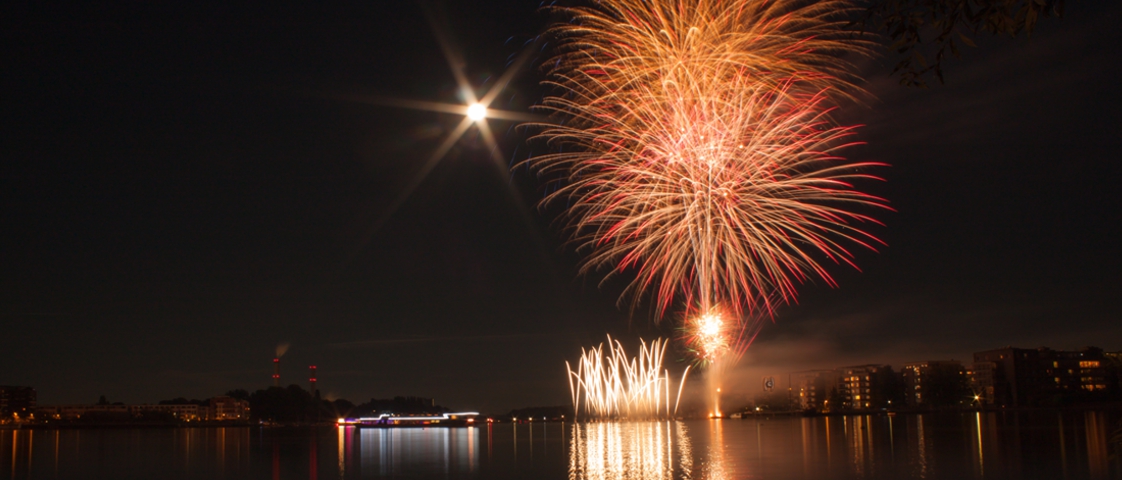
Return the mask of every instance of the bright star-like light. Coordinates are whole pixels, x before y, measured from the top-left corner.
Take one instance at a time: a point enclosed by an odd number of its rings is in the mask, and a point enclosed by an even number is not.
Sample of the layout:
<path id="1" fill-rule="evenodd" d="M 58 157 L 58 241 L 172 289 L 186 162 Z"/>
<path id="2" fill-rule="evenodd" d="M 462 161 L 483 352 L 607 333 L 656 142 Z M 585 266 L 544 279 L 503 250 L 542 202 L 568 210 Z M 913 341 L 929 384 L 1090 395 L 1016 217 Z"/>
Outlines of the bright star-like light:
<path id="1" fill-rule="evenodd" d="M 486 118 L 487 114 L 487 108 L 483 104 L 479 103 L 473 103 L 468 107 L 467 112 L 467 117 L 473 121 L 478 122 Z"/>
<path id="2" fill-rule="evenodd" d="M 463 116 L 456 126 L 450 129 L 424 162 L 420 166 L 411 180 L 400 188 L 399 193 L 386 209 L 372 222 L 361 244 L 365 245 L 375 233 L 407 200 L 439 162 L 465 134 L 473 130 L 479 134 L 495 167 L 506 175 L 509 171 L 489 121 L 519 122 L 546 122 L 542 116 L 520 111 L 513 111 L 490 107 L 537 50 L 530 44 L 507 68 L 480 96 L 476 86 L 471 83 L 464 71 L 466 63 L 444 29 L 440 28 L 432 13 L 426 11 L 440 46 L 445 56 L 458 88 L 461 103 L 415 100 L 378 96 L 326 95 L 339 100 L 356 101 L 376 105 L 411 109 Z M 528 223 L 532 223 L 528 210 L 515 198 Z"/>

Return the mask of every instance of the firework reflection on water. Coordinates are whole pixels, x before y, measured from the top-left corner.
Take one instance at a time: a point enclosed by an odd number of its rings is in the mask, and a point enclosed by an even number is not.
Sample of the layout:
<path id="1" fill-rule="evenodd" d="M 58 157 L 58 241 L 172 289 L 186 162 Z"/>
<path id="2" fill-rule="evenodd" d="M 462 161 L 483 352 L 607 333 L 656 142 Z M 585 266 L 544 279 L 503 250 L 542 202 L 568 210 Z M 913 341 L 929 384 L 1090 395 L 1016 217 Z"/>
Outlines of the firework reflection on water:
<path id="1" fill-rule="evenodd" d="M 612 422 L 576 423 L 571 428 L 569 476 L 571 480 L 606 480 L 610 479 L 645 480 L 688 478 L 693 470 L 692 450 L 686 426 L 681 422 Z"/>

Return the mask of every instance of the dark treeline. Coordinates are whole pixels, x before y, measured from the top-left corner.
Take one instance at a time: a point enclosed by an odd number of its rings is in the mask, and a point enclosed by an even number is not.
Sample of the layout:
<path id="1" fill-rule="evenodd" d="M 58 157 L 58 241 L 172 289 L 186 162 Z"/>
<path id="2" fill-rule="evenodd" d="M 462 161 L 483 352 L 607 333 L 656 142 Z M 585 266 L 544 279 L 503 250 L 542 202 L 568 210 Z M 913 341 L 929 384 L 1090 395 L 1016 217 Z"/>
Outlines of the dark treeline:
<path id="1" fill-rule="evenodd" d="M 352 416 L 375 416 L 383 413 L 406 414 L 438 414 L 451 411 L 447 408 L 435 404 L 435 399 L 410 396 L 406 397 L 398 396 L 391 399 L 373 399 L 355 407 Z"/>
<path id="2" fill-rule="evenodd" d="M 272 387 L 250 393 L 243 389 L 228 391 L 226 395 L 236 399 L 249 401 L 250 407 L 250 420 L 254 422 L 284 423 L 289 424 L 334 422 L 338 417 L 347 416 L 354 408 L 354 404 L 344 399 L 328 400 L 320 398 L 318 391 L 313 394 L 300 386 L 294 384 L 287 387 Z"/>
<path id="3" fill-rule="evenodd" d="M 205 406 L 209 405 L 209 400 L 190 399 L 190 400 L 183 397 L 177 397 L 177 398 L 166 400 L 162 400 L 158 402 L 158 405 L 192 405 Z"/>
<path id="4" fill-rule="evenodd" d="M 376 399 L 357 405 L 346 399 L 329 400 L 320 398 L 319 392 L 312 393 L 295 384 L 287 387 L 272 387 L 250 393 L 244 389 L 232 390 L 225 394 L 230 397 L 248 401 L 250 405 L 250 419 L 254 422 L 262 422 L 292 424 L 330 423 L 339 418 L 348 417 L 375 416 L 382 413 L 399 414 L 439 414 L 450 410 L 435 403 L 433 399 L 413 396 L 398 396 L 391 399 Z"/>

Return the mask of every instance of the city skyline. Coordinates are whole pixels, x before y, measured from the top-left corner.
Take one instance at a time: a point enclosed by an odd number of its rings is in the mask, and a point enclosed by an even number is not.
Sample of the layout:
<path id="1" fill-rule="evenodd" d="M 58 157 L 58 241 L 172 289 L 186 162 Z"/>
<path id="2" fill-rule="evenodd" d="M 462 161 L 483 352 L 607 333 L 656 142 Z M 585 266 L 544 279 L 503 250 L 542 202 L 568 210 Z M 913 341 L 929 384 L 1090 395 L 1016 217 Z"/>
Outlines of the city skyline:
<path id="1" fill-rule="evenodd" d="M 758 379 L 759 389 L 745 396 L 745 384 L 728 385 L 722 397 L 725 413 L 751 411 L 753 406 L 764 406 L 767 412 L 791 412 L 791 405 L 800 404 L 803 411 L 838 412 L 869 410 L 961 409 L 1044 408 L 1101 405 L 1118 397 L 1122 368 L 1122 351 L 1107 351 L 1093 345 L 1076 350 L 1058 350 L 1047 347 L 1025 348 L 1006 346 L 975 352 L 967 360 L 929 359 L 895 365 L 878 361 L 857 365 L 838 365 L 798 371 L 772 371 Z M 43 404 L 37 402 L 34 386 L 0 385 L 0 413 L 18 412 L 19 418 L 33 412 L 45 413 L 57 420 L 64 417 L 72 420 L 87 411 L 120 412 L 162 411 L 202 418 L 195 410 L 234 399 L 246 399 L 245 411 L 253 401 L 268 403 L 269 396 L 277 392 L 303 391 L 300 395 L 319 401 L 315 366 L 308 367 L 312 374 L 305 385 L 279 381 L 279 359 L 274 359 L 270 386 L 259 388 L 236 388 L 222 394 L 188 400 L 185 396 L 135 404 L 109 400 L 103 394 L 96 402 L 79 402 L 67 404 Z M 324 398 L 325 408 L 337 410 L 335 415 L 351 415 L 347 409 L 389 402 L 419 402 L 441 409 L 432 398 L 395 395 L 393 400 L 372 398 L 364 405 L 364 399 Z M 920 374 L 940 381 L 941 395 L 933 406 L 913 395 L 920 390 L 920 383 L 913 379 Z M 704 415 L 704 402 L 696 378 L 686 396 L 687 416 Z M 524 405 L 512 409 L 515 415 L 521 410 L 551 410 L 578 406 Z M 589 351 L 580 364 L 580 371 L 592 366 L 588 359 L 600 356 L 603 352 Z M 614 339 L 610 348 L 612 357 L 627 358 Z M 841 394 L 842 403 L 830 408 L 822 400 Z M 581 398 L 581 415 L 596 417 L 602 414 L 587 411 L 586 399 Z M 854 390 L 869 392 L 865 399 L 849 396 Z M 639 354 L 645 357 L 663 348 L 651 344 L 652 351 Z M 687 370 L 680 380 L 684 387 L 689 376 Z M 503 415 L 507 410 L 487 412 L 492 415 Z M 246 413 L 229 418 L 245 420 Z M 570 370 L 571 377 L 587 376 Z M 681 398 L 676 395 L 674 405 L 681 405 Z M 786 407 L 774 404 L 775 400 L 785 402 Z M 584 388 L 570 393 L 582 395 Z"/>
<path id="2" fill-rule="evenodd" d="M 0 384 L 35 386 L 42 404 L 93 403 L 99 395 L 129 403 L 268 387 L 276 345 L 292 344 L 282 359 L 282 384 L 307 385 L 306 367 L 316 365 L 321 392 L 353 400 L 415 394 L 485 411 L 563 403 L 568 397 L 564 365 L 609 334 L 628 345 L 679 335 L 666 324 L 655 326 L 647 309 L 630 314 L 614 305 L 623 283 L 576 276 L 577 257 L 554 224 L 556 212 L 534 207 L 548 188 L 526 171 L 498 171 L 475 130 L 467 133 L 382 226 L 374 226 L 458 117 L 363 103 L 367 97 L 456 102 L 454 80 L 423 10 L 410 3 L 392 7 L 149 7 L 118 11 L 94 5 L 53 12 L 43 7 L 15 7 L 5 16 L 4 54 L 19 74 L 0 80 L 6 89 L 0 171 L 0 313 L 6 333 L 0 341 Z M 898 86 L 886 58 L 864 64 L 869 100 L 840 112 L 865 142 L 849 158 L 890 163 L 885 182 L 871 188 L 896 210 L 875 233 L 889 244 L 878 253 L 856 252 L 862 271 L 830 266 L 839 286 L 809 283 L 800 287 L 800 304 L 780 307 L 732 374 L 752 389 L 769 370 L 968 358 L 973 352 L 1002 347 L 1122 350 L 1118 238 L 1119 121 L 1110 106 L 1122 103 L 1113 81 L 1119 71 L 1120 6 L 1069 4 L 1063 20 L 1041 23 L 1030 39 L 984 38 L 945 65 L 947 84 L 918 89 Z M 463 52 L 469 79 L 485 89 L 549 21 L 533 1 L 436 7 L 436 23 Z M 505 110 L 526 111 L 541 98 L 539 54 L 497 101 Z M 512 122 L 491 121 L 506 162 L 513 164 L 541 151 Z"/>

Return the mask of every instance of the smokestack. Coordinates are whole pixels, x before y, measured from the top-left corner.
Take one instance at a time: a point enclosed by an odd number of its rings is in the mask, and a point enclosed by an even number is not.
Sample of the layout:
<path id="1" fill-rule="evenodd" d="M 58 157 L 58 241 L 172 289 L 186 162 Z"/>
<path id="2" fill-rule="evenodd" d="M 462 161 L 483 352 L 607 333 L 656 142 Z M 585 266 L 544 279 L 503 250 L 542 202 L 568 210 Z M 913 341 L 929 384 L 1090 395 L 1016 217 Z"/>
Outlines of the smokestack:
<path id="1" fill-rule="evenodd" d="M 317 387 L 316 370 L 316 366 L 309 366 L 309 372 L 310 376 L 309 380 L 310 384 L 310 393 L 314 396 L 316 393 Z"/>
<path id="2" fill-rule="evenodd" d="M 273 382 L 273 387 L 280 387 L 280 358 L 278 357 L 273 360 L 274 365 Z"/>

